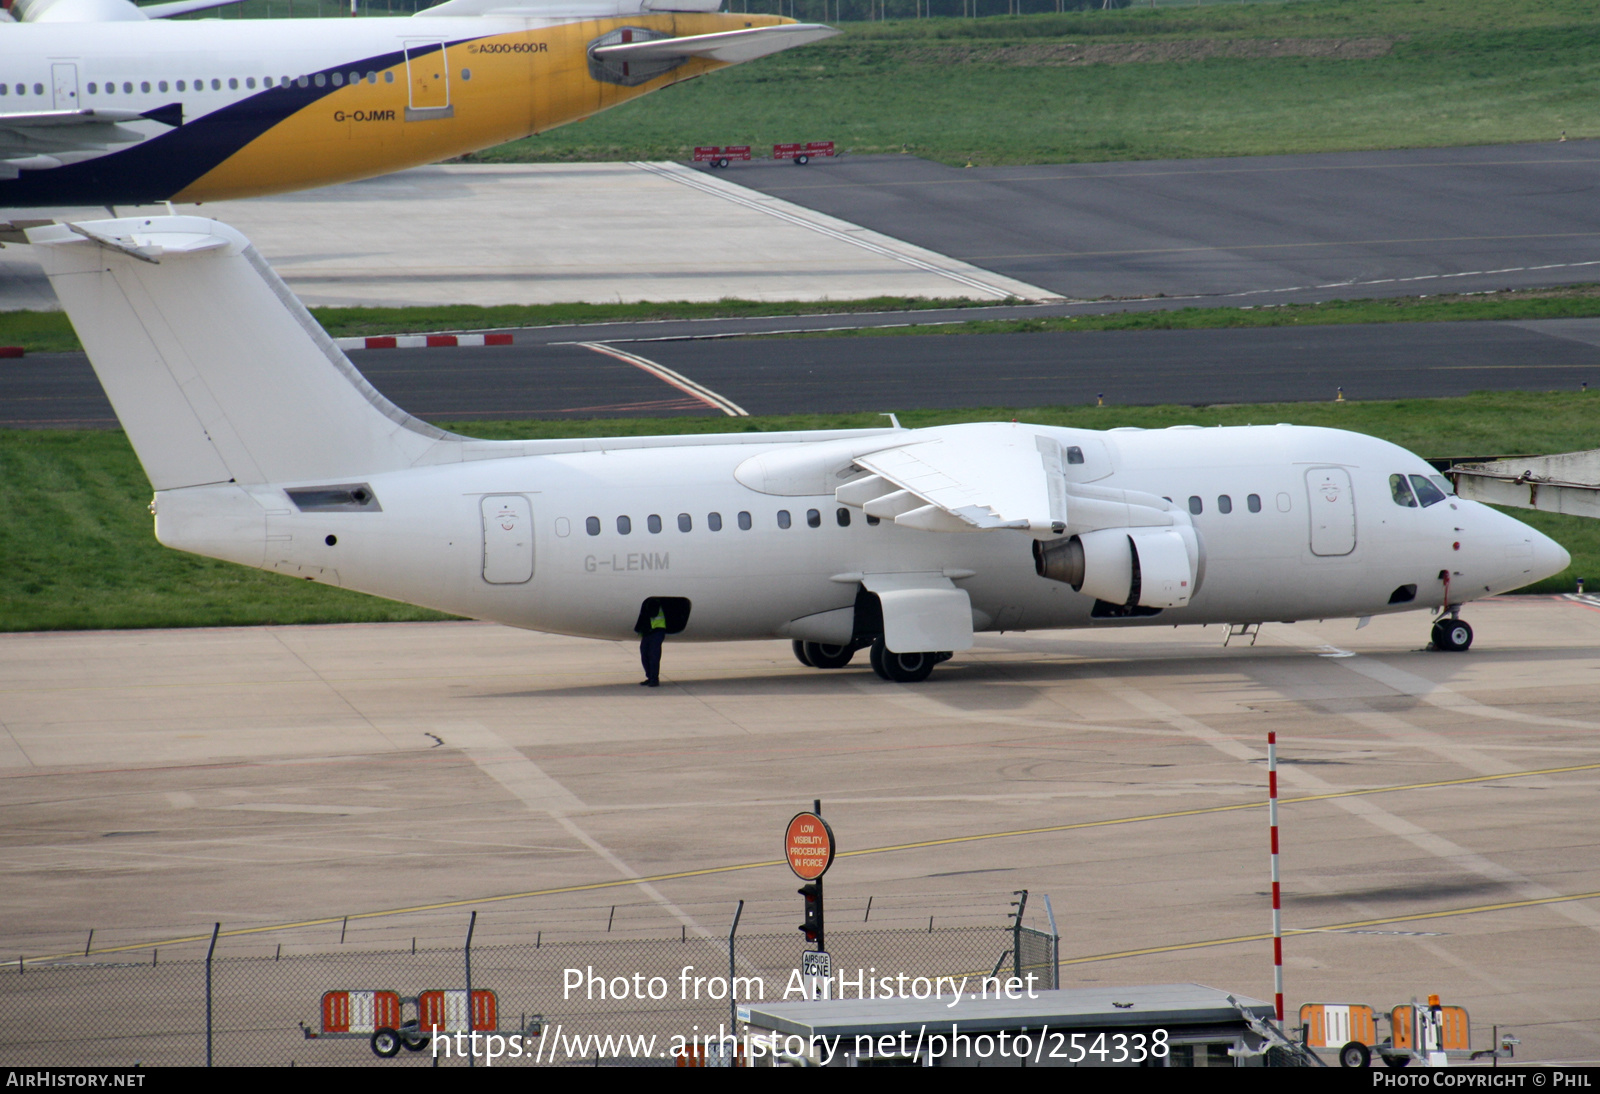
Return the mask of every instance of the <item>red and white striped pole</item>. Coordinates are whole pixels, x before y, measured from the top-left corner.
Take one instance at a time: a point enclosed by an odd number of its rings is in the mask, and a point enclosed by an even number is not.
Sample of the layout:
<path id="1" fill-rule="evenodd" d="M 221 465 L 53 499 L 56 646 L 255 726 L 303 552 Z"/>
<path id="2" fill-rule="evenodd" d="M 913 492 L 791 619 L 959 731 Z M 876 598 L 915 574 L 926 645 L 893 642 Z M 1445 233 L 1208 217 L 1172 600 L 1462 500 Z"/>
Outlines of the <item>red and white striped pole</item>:
<path id="1" fill-rule="evenodd" d="M 1268 732 L 1269 809 L 1271 868 L 1272 923 L 1273 937 L 1275 1002 L 1277 1020 L 1281 1023 L 1285 1019 L 1284 1006 L 1279 852 L 1276 732 Z"/>

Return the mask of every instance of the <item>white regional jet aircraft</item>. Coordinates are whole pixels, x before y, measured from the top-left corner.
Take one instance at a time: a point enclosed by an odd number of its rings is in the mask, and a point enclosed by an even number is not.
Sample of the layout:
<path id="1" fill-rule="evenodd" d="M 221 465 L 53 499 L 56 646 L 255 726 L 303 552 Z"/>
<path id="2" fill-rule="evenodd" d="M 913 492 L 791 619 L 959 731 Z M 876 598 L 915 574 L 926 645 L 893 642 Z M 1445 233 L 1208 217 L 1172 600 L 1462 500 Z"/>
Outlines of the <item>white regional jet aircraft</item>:
<path id="1" fill-rule="evenodd" d="M 168 217 L 47 225 L 27 232 L 154 487 L 155 534 L 166 546 L 513 626 L 607 639 L 629 638 L 645 598 L 663 598 L 671 630 L 702 640 L 791 638 L 809 665 L 838 668 L 870 645 L 873 667 L 888 680 L 918 681 L 978 631 L 1272 621 L 1432 610 L 1437 649 L 1465 650 L 1472 632 L 1456 615 L 1464 602 L 1513 589 L 1565 569 L 1569 554 L 1539 532 L 1482 505 L 1456 498 L 1425 461 L 1393 444 L 1344 431 L 1288 426 L 1094 431 L 1000 422 L 908 429 L 494 442 L 453 435 L 411 417 L 373 390 L 239 232 L 208 218 Z"/>

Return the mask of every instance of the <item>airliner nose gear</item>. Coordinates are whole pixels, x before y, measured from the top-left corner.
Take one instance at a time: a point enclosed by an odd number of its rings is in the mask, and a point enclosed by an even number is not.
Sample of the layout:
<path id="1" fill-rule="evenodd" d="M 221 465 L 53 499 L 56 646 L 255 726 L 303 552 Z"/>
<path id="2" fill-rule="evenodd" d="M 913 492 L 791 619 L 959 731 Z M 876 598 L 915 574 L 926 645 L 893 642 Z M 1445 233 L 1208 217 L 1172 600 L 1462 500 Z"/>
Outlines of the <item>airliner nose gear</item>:
<path id="1" fill-rule="evenodd" d="M 1446 618 L 1434 622 L 1432 630 L 1432 645 L 1435 650 L 1451 652 L 1463 652 L 1470 648 L 1473 638 L 1473 630 L 1467 622 L 1457 619 Z"/>

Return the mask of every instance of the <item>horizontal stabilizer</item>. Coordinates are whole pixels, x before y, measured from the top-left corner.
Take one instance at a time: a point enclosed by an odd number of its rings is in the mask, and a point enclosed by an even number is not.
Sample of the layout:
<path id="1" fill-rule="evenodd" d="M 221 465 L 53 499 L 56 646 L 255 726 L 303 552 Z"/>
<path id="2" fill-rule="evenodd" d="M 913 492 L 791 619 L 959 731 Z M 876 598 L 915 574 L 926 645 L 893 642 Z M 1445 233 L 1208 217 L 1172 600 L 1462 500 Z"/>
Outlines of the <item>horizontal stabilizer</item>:
<path id="1" fill-rule="evenodd" d="M 446 2 L 416 13 L 415 18 L 494 16 L 509 16 L 527 18 L 602 18 L 661 12 L 714 13 L 721 9 L 723 0 L 446 0 Z"/>
<path id="2" fill-rule="evenodd" d="M 127 0 L 16 0 L 9 6 L 17 21 L 35 23 L 82 23 L 129 22 L 166 18 L 237 3 L 242 0 L 183 0 L 139 6 Z"/>
<path id="3" fill-rule="evenodd" d="M 840 31 L 820 24 L 790 24 L 777 26 L 743 29 L 726 32 L 600 46 L 591 50 L 594 56 L 603 60 L 632 62 L 696 57 L 731 64 L 739 63 L 836 36 Z"/>

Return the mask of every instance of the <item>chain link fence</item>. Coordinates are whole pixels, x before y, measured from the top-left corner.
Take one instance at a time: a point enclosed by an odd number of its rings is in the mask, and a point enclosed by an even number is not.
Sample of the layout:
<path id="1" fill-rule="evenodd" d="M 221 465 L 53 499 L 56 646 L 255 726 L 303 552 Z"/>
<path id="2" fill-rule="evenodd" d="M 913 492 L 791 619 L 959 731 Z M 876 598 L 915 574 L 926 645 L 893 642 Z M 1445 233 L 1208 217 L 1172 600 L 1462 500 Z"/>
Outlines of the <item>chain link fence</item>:
<path id="1" fill-rule="evenodd" d="M 424 992 L 462 992 L 470 988 L 494 993 L 493 1029 L 506 1036 L 542 1020 L 542 1034 L 526 1042 L 541 1062 L 672 1066 L 675 1039 L 714 1037 L 732 1024 L 729 939 L 683 933 L 676 937 L 556 940 L 537 934 L 533 942 L 392 951 L 362 950 L 165 960 L 152 951 L 148 960 L 75 959 L 0 967 L 0 1056 L 11 1066 L 241 1066 L 304 1065 L 464 1066 L 469 1062 L 441 1044 L 435 1053 L 421 1036 L 379 1046 L 396 1054 L 379 1060 L 371 1041 L 376 1022 L 396 1020 L 392 1005 L 362 993 L 391 993 L 400 1004 L 400 1022 L 415 1018 Z M 1055 967 L 1056 941 L 1039 931 L 1027 932 L 1020 954 L 1014 925 L 927 929 L 836 930 L 826 936 L 836 978 L 844 976 L 846 995 L 927 992 L 933 977 L 967 977 L 970 992 L 984 976 Z M 806 998 L 799 968 L 804 942 L 796 933 L 734 936 L 731 968 L 737 1002 Z M 331 1035 L 324 1031 L 324 997 L 332 991 L 357 994 L 333 997 L 327 1013 L 350 1030 Z"/>

